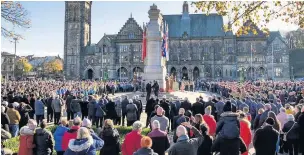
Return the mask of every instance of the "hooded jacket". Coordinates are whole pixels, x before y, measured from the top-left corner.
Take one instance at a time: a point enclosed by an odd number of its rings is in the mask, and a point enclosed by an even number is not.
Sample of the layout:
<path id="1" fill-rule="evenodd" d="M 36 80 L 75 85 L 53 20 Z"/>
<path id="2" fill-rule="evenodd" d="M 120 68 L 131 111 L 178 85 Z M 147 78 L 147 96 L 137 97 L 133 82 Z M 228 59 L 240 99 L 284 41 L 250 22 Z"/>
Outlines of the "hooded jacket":
<path id="1" fill-rule="evenodd" d="M 149 148 L 142 148 L 133 153 L 133 155 L 159 155 L 156 153 L 154 153 L 153 149 Z"/>
<path id="2" fill-rule="evenodd" d="M 221 118 L 219 122 L 217 123 L 216 132 L 219 136 L 223 138 L 230 139 L 238 138 L 240 134 L 240 124 L 238 118 L 239 115 L 236 113 L 230 112 L 229 111 L 221 114 Z"/>
<path id="3" fill-rule="evenodd" d="M 69 141 L 68 148 L 65 152 L 64 155 L 96 155 L 96 150 L 93 144 L 93 138 L 91 137 L 87 138 L 81 139 L 72 139 Z"/>
<path id="4" fill-rule="evenodd" d="M 19 142 L 20 140 L 19 146 L 19 150 L 18 155 L 33 155 L 33 149 L 35 146 L 35 144 L 33 144 L 34 138 L 34 130 L 32 130 L 27 126 L 25 126 L 20 129 L 20 135 Z"/>
<path id="5" fill-rule="evenodd" d="M 55 150 L 58 151 L 63 151 L 62 146 L 62 140 L 65 132 L 69 130 L 67 127 L 60 125 L 56 128 L 56 129 L 54 133 L 55 146 Z"/>

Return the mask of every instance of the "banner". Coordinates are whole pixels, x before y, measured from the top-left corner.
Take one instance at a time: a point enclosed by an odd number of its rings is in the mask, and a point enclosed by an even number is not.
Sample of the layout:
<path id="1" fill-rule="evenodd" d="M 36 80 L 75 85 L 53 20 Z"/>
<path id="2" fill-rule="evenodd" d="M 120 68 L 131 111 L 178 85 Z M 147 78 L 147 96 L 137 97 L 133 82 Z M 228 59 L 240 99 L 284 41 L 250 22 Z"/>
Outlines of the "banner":
<path id="1" fill-rule="evenodd" d="M 147 53 L 146 49 L 147 43 L 147 39 L 146 38 L 147 34 L 147 30 L 145 24 L 143 27 L 143 33 L 142 48 L 142 61 L 145 62 L 145 60 Z"/>

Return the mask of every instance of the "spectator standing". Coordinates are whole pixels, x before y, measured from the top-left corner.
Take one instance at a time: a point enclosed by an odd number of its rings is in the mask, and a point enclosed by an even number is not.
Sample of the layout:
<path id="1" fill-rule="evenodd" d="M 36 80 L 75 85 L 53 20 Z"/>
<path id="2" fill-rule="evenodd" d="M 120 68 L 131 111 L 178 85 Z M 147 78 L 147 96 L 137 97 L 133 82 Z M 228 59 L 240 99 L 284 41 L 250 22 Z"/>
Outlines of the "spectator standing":
<path id="1" fill-rule="evenodd" d="M 204 107 L 203 103 L 201 103 L 199 98 L 196 98 L 196 102 L 192 105 L 192 109 L 193 115 L 199 114 L 204 115 Z"/>
<path id="2" fill-rule="evenodd" d="M 19 113 L 21 117 L 20 123 L 19 124 L 19 128 L 20 128 L 26 125 L 27 124 L 29 119 L 30 119 L 29 114 L 30 111 L 31 113 L 32 109 L 30 106 L 31 105 L 26 104 L 23 102 L 21 102 L 18 108 Z"/>
<path id="3" fill-rule="evenodd" d="M 258 113 L 255 118 L 254 120 L 253 129 L 256 130 L 262 126 L 259 126 L 259 123 L 261 115 L 264 113 L 264 109 L 260 108 L 258 111 Z"/>
<path id="4" fill-rule="evenodd" d="M 9 119 L 10 125 L 9 123 L 10 132 L 12 136 L 13 137 L 14 137 L 18 136 L 19 128 L 19 123 L 21 119 L 21 117 L 19 113 L 13 106 L 14 105 L 10 103 L 8 106 L 7 114 Z"/>
<path id="5" fill-rule="evenodd" d="M 35 99 L 34 94 L 30 94 L 30 99 L 29 103 L 30 101 L 30 105 L 33 109 L 29 114 L 31 119 L 34 119 L 35 109 Z"/>
<path id="6" fill-rule="evenodd" d="M 74 118 L 73 115 L 72 111 L 71 110 L 71 106 L 70 106 L 73 99 L 77 99 L 75 97 L 69 94 L 67 97 L 66 102 L 65 106 L 66 105 L 67 119 L 68 120 L 70 120 Z"/>
<path id="7" fill-rule="evenodd" d="M 194 127 L 189 124 L 191 123 L 185 122 L 184 121 L 183 125 L 178 126 L 177 129 L 176 134 L 178 138 L 176 143 L 171 147 L 170 148 L 168 152 L 168 155 L 196 155 L 199 147 L 202 143 L 203 141 L 203 137 L 201 133 Z M 197 137 L 189 139 L 188 135 L 187 130 L 184 126 L 188 127 L 194 134 Z"/>
<path id="8" fill-rule="evenodd" d="M 45 129 L 47 125 L 47 121 L 46 120 L 42 120 L 40 124 L 40 128 L 36 129 L 34 136 L 34 143 L 36 146 L 36 150 L 35 148 L 36 155 L 51 155 L 53 151 L 54 145 L 54 140 L 51 132 L 46 129 Z"/>
<path id="9" fill-rule="evenodd" d="M 56 129 L 54 133 L 55 147 L 54 147 L 57 154 L 58 155 L 63 155 L 64 153 L 64 151 L 62 147 L 62 142 L 64 134 L 64 133 L 68 131 L 69 129 L 67 126 L 66 128 L 67 124 L 67 119 L 65 118 L 61 118 L 61 122 Z"/>
<path id="10" fill-rule="evenodd" d="M 1 123 L 2 129 L 6 130 L 8 133 L 10 131 L 9 128 L 10 121 L 8 116 L 6 112 L 5 111 L 6 108 L 3 106 L 1 106 Z"/>
<path id="11" fill-rule="evenodd" d="M 203 138 L 204 139 L 202 143 L 199 147 L 197 151 L 197 155 L 212 155 L 211 150 L 212 145 L 213 141 L 213 140 L 212 136 L 209 135 L 208 126 L 205 124 L 201 124 L 200 129 L 201 134 L 202 132 Z"/>
<path id="12" fill-rule="evenodd" d="M 57 125 L 59 122 L 61 116 L 61 112 L 63 104 L 61 100 L 59 99 L 59 95 L 55 95 L 57 96 L 52 100 L 52 108 L 55 114 L 54 120 L 54 124 Z"/>
<path id="13" fill-rule="evenodd" d="M 215 120 L 213 115 L 211 115 L 212 109 L 212 108 L 213 107 L 209 106 L 205 108 L 205 114 L 203 115 L 203 119 L 207 125 L 208 127 L 208 135 L 215 137 L 213 136 L 215 136 L 216 128 L 216 120 Z"/>
<path id="14" fill-rule="evenodd" d="M 117 130 L 114 127 L 113 121 L 109 119 L 105 120 L 101 131 L 99 135 L 100 138 L 103 139 L 104 143 L 104 147 L 100 150 L 100 155 L 110 155 L 108 154 L 115 155 L 119 155 L 120 149 L 119 134 Z"/>
<path id="15" fill-rule="evenodd" d="M 160 124 L 160 130 L 166 132 L 168 132 L 169 123 L 169 119 L 165 116 L 164 115 L 164 111 L 162 107 L 158 107 L 157 110 L 157 115 L 155 115 L 155 116 L 151 118 L 151 125 L 154 120 L 158 120 Z"/>
<path id="16" fill-rule="evenodd" d="M 165 155 L 165 152 L 170 146 L 169 140 L 166 132 L 160 130 L 160 122 L 158 120 L 154 120 L 152 123 L 152 127 L 153 129 L 148 135 L 152 140 L 153 143 L 152 148 L 158 155 Z"/>
<path id="17" fill-rule="evenodd" d="M 126 95 L 125 97 L 121 103 L 122 111 L 122 126 L 125 126 L 125 118 L 127 114 L 127 112 L 126 108 L 129 103 L 128 97 Z"/>
<path id="18" fill-rule="evenodd" d="M 245 113 L 240 113 L 240 136 L 244 142 L 247 148 L 249 148 L 250 142 L 251 144 L 252 137 L 251 130 L 251 126 L 250 122 L 247 118 Z M 243 155 L 248 155 L 248 151 L 242 154 Z"/>
<path id="19" fill-rule="evenodd" d="M 264 123 L 268 116 L 268 114 L 271 110 L 271 105 L 269 104 L 265 104 L 265 110 L 261 115 L 259 118 L 259 122 L 257 128 L 261 127 Z"/>
<path id="20" fill-rule="evenodd" d="M 297 122 L 299 125 L 299 135 L 300 141 L 299 139 L 300 147 L 299 145 L 301 153 L 304 154 L 304 105 L 301 110 L 301 114 L 300 114 Z"/>
<path id="21" fill-rule="evenodd" d="M 53 122 L 53 120 L 54 116 L 53 118 L 54 112 L 52 107 L 52 103 L 53 97 L 51 96 L 52 97 L 48 97 L 46 100 L 47 114 L 47 122 L 50 123 L 48 122 Z"/>
<path id="22" fill-rule="evenodd" d="M 113 99 L 109 99 L 109 101 L 106 105 L 106 111 L 107 113 L 105 118 L 108 119 L 109 119 L 113 120 L 117 118 L 117 116 L 115 108 L 115 102 L 113 102 Z"/>
<path id="23" fill-rule="evenodd" d="M 182 101 L 180 108 L 184 108 L 185 111 L 191 110 L 192 105 L 191 104 L 188 100 L 188 99 L 186 96 L 183 102 Z"/>
<path id="24" fill-rule="evenodd" d="M 25 126 L 20 129 L 19 148 L 18 155 L 34 155 L 33 149 L 35 148 L 35 145 L 33 144 L 34 140 L 34 136 L 35 130 L 37 126 L 36 120 L 30 119 L 29 118 L 27 126 Z"/>
<path id="25" fill-rule="evenodd" d="M 97 128 L 102 126 L 104 117 L 106 115 L 105 108 L 105 100 L 101 99 L 100 100 L 96 105 L 95 121 L 96 125 Z"/>
<path id="26" fill-rule="evenodd" d="M 70 107 L 70 109 L 73 114 L 73 116 L 74 118 L 78 116 L 79 117 L 83 116 L 82 115 L 81 112 L 81 108 L 80 104 L 81 100 L 75 99 L 74 98 L 71 102 Z"/>
<path id="27" fill-rule="evenodd" d="M 135 155 L 158 155 L 160 154 L 154 153 L 154 151 L 155 150 L 151 149 L 152 145 L 152 141 L 150 137 L 145 136 L 141 138 L 141 143 L 140 141 L 141 148 L 132 154 Z"/>
<path id="28" fill-rule="evenodd" d="M 274 118 L 267 118 L 264 126 L 256 131 L 254 137 L 253 141 L 253 145 L 256 151 L 256 155 L 274 155 L 276 154 L 276 150 L 279 134 L 279 132 L 273 128 L 273 126 L 275 122 L 273 119 Z"/>
<path id="29" fill-rule="evenodd" d="M 40 123 L 44 118 L 44 104 L 41 100 L 40 97 L 37 97 L 37 100 L 35 102 L 35 113 L 37 124 L 41 124 Z"/>
<path id="30" fill-rule="evenodd" d="M 81 120 L 80 117 L 75 117 L 73 121 L 73 125 L 69 130 L 64 133 L 62 140 L 62 150 L 65 151 L 66 151 L 66 150 L 68 147 L 69 141 L 72 139 L 76 139 L 77 137 L 77 133 L 79 129 L 81 124 Z"/>
<path id="31" fill-rule="evenodd" d="M 294 117 L 293 115 L 289 114 L 288 113 L 287 118 L 288 122 L 285 123 L 283 128 L 282 131 L 284 134 L 286 138 L 283 138 L 283 141 L 285 141 L 286 147 L 288 151 L 289 155 L 298 155 L 299 149 L 299 126 L 297 122 L 295 122 Z"/>
<path id="32" fill-rule="evenodd" d="M 276 114 L 272 111 L 271 110 L 268 114 L 268 117 L 273 118 L 274 122 L 275 122 L 273 126 L 273 128 L 277 130 L 279 133 L 281 130 L 281 125 L 279 121 L 276 117 Z"/>
<path id="33" fill-rule="evenodd" d="M 146 126 L 147 128 L 150 122 L 151 117 L 150 117 L 152 113 L 154 110 L 155 105 L 157 104 L 156 101 L 155 102 L 153 95 L 148 101 L 147 99 L 147 102 L 146 106 L 145 111 L 147 115 L 146 124 Z"/>
<path id="34" fill-rule="evenodd" d="M 126 134 L 125 139 L 122 145 L 122 155 L 133 155 L 134 152 L 141 148 L 141 144 L 140 146 L 142 136 L 141 133 L 143 125 L 142 125 L 140 121 L 137 121 L 133 123 L 132 131 L 130 133 Z"/>
<path id="35" fill-rule="evenodd" d="M 122 99 L 120 96 L 115 102 L 115 109 L 117 116 L 115 119 L 114 124 L 117 125 L 121 125 L 122 110 Z"/>
<path id="36" fill-rule="evenodd" d="M 280 113 L 276 116 L 281 125 L 281 129 L 280 130 L 284 127 L 285 123 L 288 121 L 287 118 L 286 109 L 282 107 L 281 109 L 280 107 Z"/>
<path id="37" fill-rule="evenodd" d="M 177 110 L 176 105 L 173 101 L 173 100 L 172 96 L 169 100 L 170 108 L 170 114 L 169 118 L 171 129 L 172 132 L 174 130 L 173 121 L 174 116 L 178 115 L 178 111 Z"/>
<path id="38" fill-rule="evenodd" d="M 71 139 L 69 142 L 68 149 L 65 151 L 64 155 L 96 155 L 96 146 L 94 145 L 94 141 L 92 135 L 91 137 L 90 131 L 86 128 L 84 127 L 80 127 L 77 133 L 77 138 L 75 139 Z M 95 142 L 98 143 L 98 146 L 101 146 L 103 142 L 100 138 L 99 140 Z"/>
<path id="39" fill-rule="evenodd" d="M 88 110 L 88 118 L 92 121 L 94 122 L 95 120 L 96 106 L 97 105 L 96 98 L 94 96 L 90 95 L 89 98 L 89 102 L 87 106 Z"/>
<path id="40" fill-rule="evenodd" d="M 127 118 L 127 126 L 131 126 L 137 119 L 137 112 L 138 110 L 136 105 L 134 104 L 132 98 L 131 100 L 130 98 L 129 103 L 126 108 Z"/>

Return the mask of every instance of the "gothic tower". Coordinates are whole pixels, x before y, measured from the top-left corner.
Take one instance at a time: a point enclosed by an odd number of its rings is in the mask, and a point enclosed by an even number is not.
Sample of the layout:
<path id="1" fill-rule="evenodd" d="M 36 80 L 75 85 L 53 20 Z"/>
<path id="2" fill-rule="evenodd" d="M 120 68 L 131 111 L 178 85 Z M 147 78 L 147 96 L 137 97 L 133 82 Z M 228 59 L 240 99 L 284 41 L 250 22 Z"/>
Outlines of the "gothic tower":
<path id="1" fill-rule="evenodd" d="M 91 45 L 91 9 L 92 1 L 65 1 L 65 19 L 64 42 L 64 70 L 66 79 L 82 79 L 82 74 L 81 70 L 84 70 L 83 67 L 85 51 L 85 47 Z"/>

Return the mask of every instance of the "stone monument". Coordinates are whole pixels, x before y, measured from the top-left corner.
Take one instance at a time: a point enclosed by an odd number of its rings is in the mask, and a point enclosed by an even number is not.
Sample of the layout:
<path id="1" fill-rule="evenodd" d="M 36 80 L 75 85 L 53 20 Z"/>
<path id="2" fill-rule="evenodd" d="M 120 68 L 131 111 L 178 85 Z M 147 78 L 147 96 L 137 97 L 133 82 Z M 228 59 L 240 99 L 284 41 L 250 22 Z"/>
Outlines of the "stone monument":
<path id="1" fill-rule="evenodd" d="M 160 11 L 155 4 L 153 4 L 148 12 L 150 21 L 147 25 L 147 49 L 146 64 L 144 70 L 144 79 L 148 82 L 152 82 L 155 80 L 158 82 L 160 90 L 166 91 L 166 84 L 165 79 L 167 71 L 166 69 L 166 65 L 162 59 L 163 59 L 161 53 L 162 37 L 163 33 L 162 32 L 163 18 L 160 12 Z"/>

